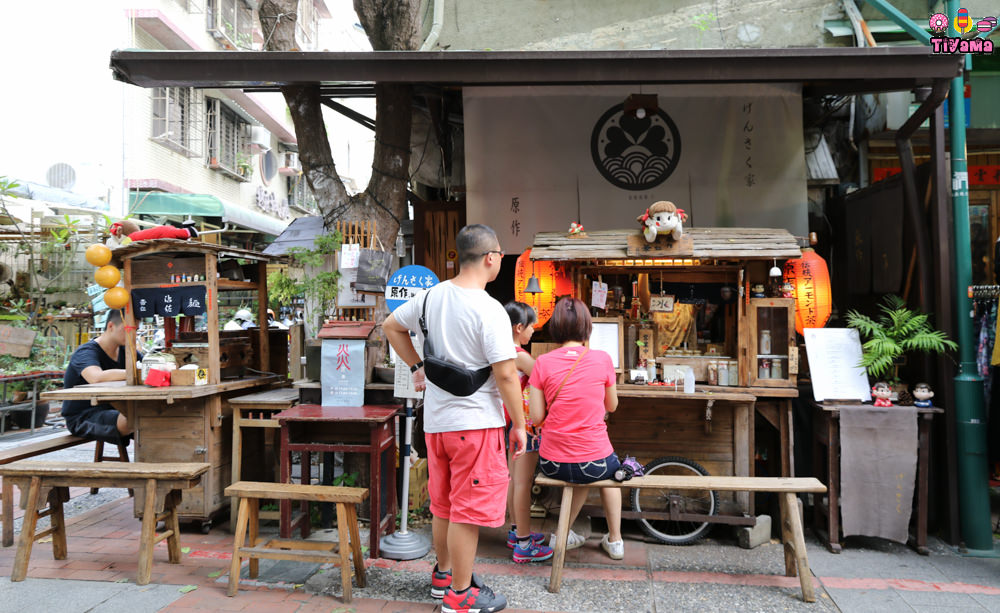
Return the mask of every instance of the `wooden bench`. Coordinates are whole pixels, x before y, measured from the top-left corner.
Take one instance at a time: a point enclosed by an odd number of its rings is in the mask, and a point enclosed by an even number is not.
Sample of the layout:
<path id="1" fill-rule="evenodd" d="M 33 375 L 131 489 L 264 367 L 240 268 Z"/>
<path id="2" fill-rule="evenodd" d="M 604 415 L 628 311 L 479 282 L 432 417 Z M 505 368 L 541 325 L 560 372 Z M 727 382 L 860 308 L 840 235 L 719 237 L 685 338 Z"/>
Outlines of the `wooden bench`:
<path id="1" fill-rule="evenodd" d="M 365 587 L 366 577 L 357 519 L 357 506 L 369 495 L 366 488 L 240 481 L 227 487 L 224 495 L 239 498 L 239 511 L 234 537 L 234 546 L 229 581 L 228 596 L 235 596 L 238 590 L 241 558 L 249 558 L 249 577 L 256 578 L 259 558 L 322 563 L 334 563 L 339 561 L 334 549 L 338 549 L 344 602 L 351 603 L 351 575 L 349 551 L 353 552 L 354 571 L 359 589 Z M 336 503 L 339 543 L 284 539 L 272 539 L 262 544 L 258 535 L 259 499 L 312 501 Z M 249 546 L 245 546 L 249 528 Z"/>
<path id="2" fill-rule="evenodd" d="M 26 511 L 11 576 L 11 581 L 22 581 L 26 576 L 31 550 L 35 541 L 51 535 L 54 559 L 65 559 L 67 555 L 66 530 L 62 504 L 69 500 L 69 486 L 131 488 L 135 490 L 135 514 L 142 517 L 137 584 L 144 585 L 150 582 L 154 545 L 166 538 L 168 545 L 168 559 L 170 563 L 180 563 L 179 527 L 176 507 L 181 503 L 181 490 L 196 487 L 211 465 L 204 463 L 130 463 L 54 462 L 31 460 L 22 460 L 0 467 L 5 487 L 11 482 L 22 490 L 21 502 Z M 51 527 L 36 534 L 37 520 L 46 516 L 51 517 Z M 155 535 L 156 523 L 164 520 L 167 529 L 160 536 Z M 47 499 L 47 509 L 39 502 Z"/>
<path id="3" fill-rule="evenodd" d="M 563 487 L 563 492 L 555 544 L 549 591 L 555 593 L 560 590 L 569 528 L 569 512 L 574 488 L 603 488 L 608 487 L 631 488 L 649 488 L 693 491 L 774 492 L 780 494 L 782 540 L 784 544 L 786 577 L 799 575 L 803 598 L 807 602 L 815 602 L 815 595 L 806 552 L 802 522 L 796 497 L 796 492 L 825 493 L 826 488 L 820 481 L 812 477 L 806 478 L 712 476 L 684 476 L 654 475 L 639 477 L 623 482 L 604 480 L 586 484 L 573 484 L 540 475 L 534 480 L 537 485 Z"/>
<path id="4" fill-rule="evenodd" d="M 0 465 L 5 465 L 17 461 L 72 447 L 92 441 L 66 432 L 58 435 L 41 440 L 19 445 L 0 452 Z M 4 481 L 0 498 L 0 523 L 2 523 L 2 546 L 8 547 L 13 544 L 13 487 Z M 118 446 L 119 452 L 119 457 L 106 457 L 103 453 L 103 444 L 99 442 L 95 448 L 94 462 L 100 462 L 106 460 L 128 461 L 127 451 L 122 445 Z M 96 493 L 96 489 L 92 489 L 91 493 Z"/>

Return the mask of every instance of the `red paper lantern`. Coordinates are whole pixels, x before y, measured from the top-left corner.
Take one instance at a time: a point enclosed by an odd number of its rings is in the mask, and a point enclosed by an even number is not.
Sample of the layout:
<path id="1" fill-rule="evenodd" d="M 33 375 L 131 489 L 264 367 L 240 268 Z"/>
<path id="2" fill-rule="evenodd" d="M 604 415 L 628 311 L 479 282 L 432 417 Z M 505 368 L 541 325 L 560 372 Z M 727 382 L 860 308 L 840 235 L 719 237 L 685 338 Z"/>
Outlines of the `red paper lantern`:
<path id="1" fill-rule="evenodd" d="M 784 268 L 784 280 L 792 285 L 796 306 L 795 329 L 801 335 L 805 328 L 820 328 L 825 326 L 831 314 L 832 308 L 831 289 L 827 262 L 811 248 L 804 248 L 801 258 L 786 261 Z"/>
<path id="2" fill-rule="evenodd" d="M 528 249 L 517 258 L 515 270 L 515 300 L 526 303 L 534 308 L 538 316 L 536 327 L 541 327 L 551 317 L 557 297 L 567 295 L 574 295 L 574 285 L 571 278 L 566 275 L 562 267 L 551 261 L 543 260 L 531 261 L 530 256 L 531 249 Z M 537 277 L 541 289 L 541 293 L 526 293 L 525 289 L 532 274 Z"/>

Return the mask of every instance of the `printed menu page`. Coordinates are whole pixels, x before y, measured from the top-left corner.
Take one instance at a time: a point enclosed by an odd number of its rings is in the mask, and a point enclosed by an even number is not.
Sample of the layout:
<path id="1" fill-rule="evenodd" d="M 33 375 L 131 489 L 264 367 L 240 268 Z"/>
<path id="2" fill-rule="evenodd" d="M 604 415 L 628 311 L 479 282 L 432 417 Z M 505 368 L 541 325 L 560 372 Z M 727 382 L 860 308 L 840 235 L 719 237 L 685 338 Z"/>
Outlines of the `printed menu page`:
<path id="1" fill-rule="evenodd" d="M 818 402 L 826 399 L 871 401 L 871 391 L 865 369 L 859 365 L 863 355 L 858 331 L 850 328 L 805 328 L 804 334 L 813 387 L 814 398 Z"/>

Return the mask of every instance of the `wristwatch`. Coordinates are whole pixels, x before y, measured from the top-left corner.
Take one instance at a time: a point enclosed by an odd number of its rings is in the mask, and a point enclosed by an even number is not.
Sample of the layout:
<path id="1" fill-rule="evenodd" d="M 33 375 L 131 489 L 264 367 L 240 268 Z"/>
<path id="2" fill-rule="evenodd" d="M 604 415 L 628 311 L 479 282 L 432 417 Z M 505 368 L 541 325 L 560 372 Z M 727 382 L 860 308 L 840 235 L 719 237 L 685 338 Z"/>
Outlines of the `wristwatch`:
<path id="1" fill-rule="evenodd" d="M 410 369 L 411 373 L 414 373 L 425 364 L 424 363 L 423 361 L 418 361 L 418 362 L 411 366 L 410 365 Z"/>

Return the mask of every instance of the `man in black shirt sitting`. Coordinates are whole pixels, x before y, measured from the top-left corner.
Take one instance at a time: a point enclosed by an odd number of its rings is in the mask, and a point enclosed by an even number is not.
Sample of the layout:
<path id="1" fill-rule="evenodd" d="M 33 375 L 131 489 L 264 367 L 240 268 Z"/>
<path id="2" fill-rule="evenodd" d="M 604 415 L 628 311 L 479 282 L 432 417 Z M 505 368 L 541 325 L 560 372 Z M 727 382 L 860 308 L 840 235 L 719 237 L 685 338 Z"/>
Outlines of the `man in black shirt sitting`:
<path id="1" fill-rule="evenodd" d="M 80 345 L 73 354 L 65 371 L 64 388 L 68 389 L 79 385 L 126 380 L 126 362 L 124 346 L 126 342 L 126 333 L 120 310 L 112 309 L 108 315 L 104 332 L 96 339 Z M 61 411 L 70 432 L 76 436 L 117 444 L 124 442 L 132 432 L 127 423 L 126 417 L 110 404 L 104 403 L 93 406 L 86 400 L 63 401 Z"/>

